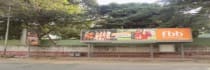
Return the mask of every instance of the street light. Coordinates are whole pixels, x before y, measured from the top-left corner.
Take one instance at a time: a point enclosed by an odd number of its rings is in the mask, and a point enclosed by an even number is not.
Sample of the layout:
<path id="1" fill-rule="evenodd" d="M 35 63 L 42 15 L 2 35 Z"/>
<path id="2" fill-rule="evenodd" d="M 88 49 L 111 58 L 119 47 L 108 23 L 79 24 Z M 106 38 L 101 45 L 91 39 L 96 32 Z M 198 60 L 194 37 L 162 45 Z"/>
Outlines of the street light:
<path id="1" fill-rule="evenodd" d="M 3 55 L 7 55 L 6 54 L 8 43 L 8 38 L 9 30 L 10 22 L 10 18 L 11 6 L 9 4 L 8 10 L 7 23 L 6 32 L 5 36 L 5 40 L 4 45 L 5 45 Z"/>

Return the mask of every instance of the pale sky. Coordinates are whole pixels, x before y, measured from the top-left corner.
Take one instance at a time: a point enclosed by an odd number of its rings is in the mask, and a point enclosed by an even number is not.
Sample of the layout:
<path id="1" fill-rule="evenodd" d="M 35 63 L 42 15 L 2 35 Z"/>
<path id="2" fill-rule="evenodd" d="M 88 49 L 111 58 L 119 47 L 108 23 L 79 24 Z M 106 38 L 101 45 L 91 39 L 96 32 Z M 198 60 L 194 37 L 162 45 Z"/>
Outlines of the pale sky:
<path id="1" fill-rule="evenodd" d="M 154 3 L 159 0 L 97 0 L 98 4 L 101 5 L 106 5 L 112 3 L 116 3 L 120 4 L 127 3 Z"/>

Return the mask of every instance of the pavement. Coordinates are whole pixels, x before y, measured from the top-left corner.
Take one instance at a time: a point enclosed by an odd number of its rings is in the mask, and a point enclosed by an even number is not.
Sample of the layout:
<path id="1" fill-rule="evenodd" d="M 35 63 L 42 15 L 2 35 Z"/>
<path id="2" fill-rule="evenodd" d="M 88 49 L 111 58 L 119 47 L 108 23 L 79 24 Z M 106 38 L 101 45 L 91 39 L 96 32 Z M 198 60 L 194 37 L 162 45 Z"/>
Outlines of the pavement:
<path id="1" fill-rule="evenodd" d="M 136 60 L 126 58 L 123 59 L 119 58 L 114 58 L 116 59 L 110 58 L 73 58 L 69 59 L 65 58 L 61 59 L 49 58 L 0 58 L 0 70 L 210 70 L 210 64 L 208 63 L 201 62 L 187 61 L 161 61 L 156 60 L 154 61 L 146 61 L 142 60 L 140 61 L 136 59 Z M 123 61 L 126 60 L 127 59 L 127 61 Z M 117 60 L 118 59 L 120 60 Z"/>

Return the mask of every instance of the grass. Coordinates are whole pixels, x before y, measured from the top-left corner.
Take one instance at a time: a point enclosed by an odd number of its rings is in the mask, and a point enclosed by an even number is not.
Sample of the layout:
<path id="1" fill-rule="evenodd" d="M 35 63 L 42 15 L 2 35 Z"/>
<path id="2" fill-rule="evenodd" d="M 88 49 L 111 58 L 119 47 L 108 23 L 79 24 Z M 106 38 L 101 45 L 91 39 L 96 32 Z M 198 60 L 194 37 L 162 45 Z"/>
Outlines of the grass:
<path id="1" fill-rule="evenodd" d="M 81 40 L 60 40 L 56 42 L 58 46 L 59 45 L 66 45 L 64 46 L 73 45 L 87 45 L 81 42 L 79 41 Z"/>
<path id="2" fill-rule="evenodd" d="M 193 39 L 195 40 L 191 43 L 186 43 L 183 45 L 188 46 L 210 46 L 210 38 L 196 38 L 198 39 Z M 87 44 L 85 44 L 80 42 L 80 40 L 59 40 L 55 42 L 58 44 L 56 45 L 65 46 L 83 46 Z M 10 46 L 14 46 L 21 45 L 21 44 L 20 40 L 8 40 L 8 45 Z M 4 45 L 4 40 L 0 40 L 0 45 Z M 104 45 L 105 47 L 105 45 L 109 46 L 110 45 L 110 46 L 114 44 L 101 44 L 103 46 Z M 128 44 L 121 44 L 122 46 L 125 45 L 125 46 Z"/>
<path id="3" fill-rule="evenodd" d="M 10 46 L 14 46 L 21 45 L 21 44 L 20 40 L 8 40 L 8 45 Z M 4 40 L 0 40 L 0 45 L 4 45 Z"/>
<path id="4" fill-rule="evenodd" d="M 195 40 L 191 43 L 186 43 L 185 46 L 210 46 L 210 38 L 196 38 L 198 39 L 193 39 Z"/>
<path id="5" fill-rule="evenodd" d="M 80 42 L 80 40 L 60 40 L 56 41 L 57 45 L 66 46 L 72 46 L 79 45 L 77 46 L 82 45 L 87 45 L 85 44 Z M 17 46 L 21 45 L 21 44 L 20 40 L 8 40 L 8 45 L 11 46 Z M 0 45 L 4 45 L 4 40 L 0 40 Z M 49 45 L 51 44 L 46 44 Z"/>

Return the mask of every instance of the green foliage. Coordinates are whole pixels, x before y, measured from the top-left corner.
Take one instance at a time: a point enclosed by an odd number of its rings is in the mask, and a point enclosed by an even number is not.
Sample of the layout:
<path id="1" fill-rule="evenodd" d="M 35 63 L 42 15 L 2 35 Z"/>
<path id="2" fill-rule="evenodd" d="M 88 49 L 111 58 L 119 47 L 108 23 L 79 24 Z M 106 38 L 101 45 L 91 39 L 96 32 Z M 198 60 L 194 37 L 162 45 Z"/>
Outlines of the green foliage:
<path id="1" fill-rule="evenodd" d="M 197 47 L 206 46 L 210 46 L 209 40 L 210 40 L 209 38 L 195 38 L 193 42 L 191 43 L 186 43 L 185 46 L 192 46 Z"/>
<path id="2" fill-rule="evenodd" d="M 74 24 L 67 24 L 66 26 L 62 27 L 58 27 L 56 33 L 57 34 L 61 36 L 62 36 L 63 39 L 67 39 L 74 38 L 79 39 L 80 37 L 80 31 L 82 30 L 89 29 L 90 28 L 92 23 L 94 22 L 92 21 L 82 21 L 80 22 L 74 22 Z"/>
<path id="3" fill-rule="evenodd" d="M 67 25 L 72 25 L 76 24 L 79 28 L 79 25 L 83 25 L 80 27 L 81 29 L 74 31 L 76 30 L 69 30 L 68 34 L 72 33 L 73 35 L 74 36 L 78 37 L 78 34 L 79 30 L 81 30 L 86 25 L 90 25 L 85 23 L 89 23 L 90 20 L 86 20 L 89 19 L 94 16 L 89 15 L 85 15 L 91 11 L 96 11 L 91 9 L 94 9 L 97 5 L 98 4 L 94 1 L 96 0 L 82 0 L 81 2 L 74 0 L 10 0 L 4 1 L 6 0 L 0 0 L 0 20 L 4 21 L 4 24 L 6 24 L 6 18 L 8 11 L 8 7 L 11 6 L 12 8 L 10 16 L 11 15 L 12 17 L 10 22 L 15 24 L 11 24 L 11 32 L 15 33 L 19 33 L 18 37 L 19 37 L 21 30 L 20 32 L 21 29 L 26 28 L 30 30 L 34 30 L 39 33 L 38 34 L 40 38 L 44 36 L 45 35 L 52 33 L 52 34 L 59 33 L 57 34 L 62 34 L 62 36 L 66 36 L 64 32 L 63 34 L 60 32 L 62 28 L 72 28 Z M 3 36 L 5 30 L 4 26 L 0 27 L 1 35 Z M 17 30 L 19 30 L 20 31 L 15 32 L 13 32 Z M 77 35 L 75 35 L 75 31 L 77 34 Z M 18 28 L 19 29 L 14 29 L 14 28 Z"/>
<path id="4" fill-rule="evenodd" d="M 99 25 L 103 25 L 104 27 L 101 28 L 122 28 L 120 27 L 129 28 L 144 28 L 163 27 L 170 27 L 175 28 L 184 27 L 188 27 L 192 28 L 193 32 L 193 36 L 197 38 L 198 34 L 203 33 L 210 32 L 209 16 L 210 6 L 210 1 L 206 0 L 162 0 L 162 4 L 165 4 L 162 6 L 155 4 L 140 4 L 136 3 L 124 4 L 113 4 L 102 6 L 100 6 L 100 13 L 103 17 L 99 23 Z M 198 9 L 198 8 L 202 9 L 200 11 L 198 10 L 198 13 L 191 13 L 187 12 L 197 8 Z"/>
<path id="5" fill-rule="evenodd" d="M 49 10 L 54 11 L 52 10 L 56 11 L 59 10 L 59 11 L 68 13 L 69 14 L 80 13 L 81 11 L 79 6 L 74 4 L 71 4 L 67 1 L 69 0 L 29 0 L 29 1 L 33 8 L 34 6 L 36 10 L 37 9 L 41 9 L 40 10 L 42 9 L 45 10 Z"/>
<path id="6" fill-rule="evenodd" d="M 19 40 L 8 40 L 8 45 L 11 46 L 17 46 L 21 45 L 21 41 Z M 2 45 L 4 45 L 4 40 L 0 40 L 0 45 L 4 46 Z"/>
<path id="7" fill-rule="evenodd" d="M 69 4 L 71 3 L 67 0 L 7 0 L 9 1 L 0 0 L 0 2 L 5 3 L 0 6 L 2 8 L 0 11 L 2 11 L 4 12 L 4 14 L 7 14 L 9 12 L 5 12 L 4 11 L 7 11 L 7 9 L 10 5 L 12 8 L 11 13 L 10 15 L 12 16 L 11 21 L 15 24 L 10 26 L 21 25 L 19 26 L 15 26 L 18 28 L 23 28 L 20 26 L 22 26 L 29 29 L 30 30 L 34 30 L 38 32 L 39 37 L 41 37 L 53 31 L 56 26 L 62 25 L 62 23 L 66 23 L 70 21 L 69 18 L 71 18 L 71 15 L 81 14 L 82 12 L 81 8 L 80 8 L 79 4 Z M 6 19 L 3 20 L 6 21 Z M 14 30 L 16 30 L 15 28 Z M 11 31 L 13 31 L 12 29 Z M 55 24 L 52 24 L 53 23 Z"/>
<path id="8" fill-rule="evenodd" d="M 100 6 L 100 14 L 105 18 L 106 22 L 104 25 L 106 29 L 106 27 L 116 28 L 114 27 L 116 26 L 123 26 L 125 28 L 135 28 L 144 27 L 148 27 L 156 21 L 151 20 L 153 19 L 151 18 L 156 15 L 160 12 L 161 8 L 160 5 L 154 4 L 141 4 L 137 3 L 121 4 L 114 4 L 113 2 L 113 4 L 102 6 Z M 121 27 L 116 27 L 119 28 Z M 103 23 L 102 21 L 101 23 Z M 132 27 L 129 27 L 130 26 Z"/>
<path id="9" fill-rule="evenodd" d="M 179 16 L 175 17 L 179 19 L 175 19 L 172 17 L 170 19 L 166 19 L 164 20 L 168 20 L 171 21 L 167 23 L 171 24 L 169 23 L 174 23 L 170 25 L 177 27 L 177 26 L 180 27 L 190 27 L 194 30 L 193 31 L 194 36 L 199 36 L 195 34 L 204 33 L 210 32 L 209 30 L 210 28 L 209 24 L 210 20 L 209 22 L 210 1 L 208 0 L 162 0 L 162 2 L 167 3 L 165 6 L 165 7 L 169 7 L 168 8 L 169 11 L 166 11 L 165 12 L 165 13 L 169 13 L 169 12 L 170 10 L 169 9 L 172 9 L 173 9 L 174 13 L 170 15 L 172 16 L 174 16 L 179 15 Z M 201 8 L 201 10 L 196 13 L 183 13 L 186 12 L 197 8 Z M 177 23 L 176 24 L 176 25 L 173 24 Z M 171 14 L 169 14 L 167 14 L 169 15 Z"/>
<path id="10" fill-rule="evenodd" d="M 38 46 L 43 47 L 49 47 L 55 44 L 53 44 L 53 43 L 48 40 L 41 40 L 40 43 L 40 45 Z"/>

